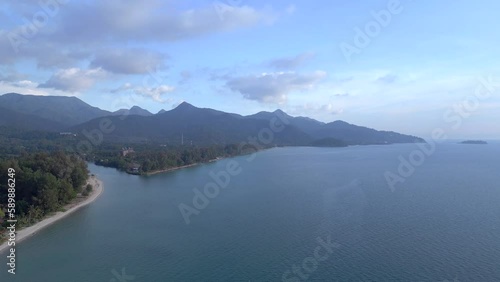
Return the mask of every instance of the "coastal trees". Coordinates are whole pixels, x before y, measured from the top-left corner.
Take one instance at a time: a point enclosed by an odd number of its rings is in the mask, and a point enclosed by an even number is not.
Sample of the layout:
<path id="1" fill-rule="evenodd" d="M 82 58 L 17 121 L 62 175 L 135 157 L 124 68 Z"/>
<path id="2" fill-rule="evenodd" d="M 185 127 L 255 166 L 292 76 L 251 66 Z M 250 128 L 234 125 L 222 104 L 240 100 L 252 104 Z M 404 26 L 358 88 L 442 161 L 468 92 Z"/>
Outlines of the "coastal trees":
<path id="1" fill-rule="evenodd" d="M 0 160 L 0 203 L 7 203 L 8 192 L 7 179 L 7 173 L 8 168 L 14 168 L 15 172 L 16 186 L 15 194 L 16 206 L 16 217 L 20 223 L 28 223 L 41 218 L 47 214 L 56 211 L 76 197 L 77 193 L 81 192 L 88 176 L 88 170 L 85 162 L 76 156 L 66 154 L 61 152 L 49 153 L 39 153 L 31 155 L 26 154 L 15 158 Z M 0 210 L 5 207 L 0 204 Z"/>
<path id="2" fill-rule="evenodd" d="M 82 194 L 83 196 L 87 196 L 91 193 L 93 189 L 92 185 L 88 184 L 87 184 L 85 188 L 85 189 Z"/>

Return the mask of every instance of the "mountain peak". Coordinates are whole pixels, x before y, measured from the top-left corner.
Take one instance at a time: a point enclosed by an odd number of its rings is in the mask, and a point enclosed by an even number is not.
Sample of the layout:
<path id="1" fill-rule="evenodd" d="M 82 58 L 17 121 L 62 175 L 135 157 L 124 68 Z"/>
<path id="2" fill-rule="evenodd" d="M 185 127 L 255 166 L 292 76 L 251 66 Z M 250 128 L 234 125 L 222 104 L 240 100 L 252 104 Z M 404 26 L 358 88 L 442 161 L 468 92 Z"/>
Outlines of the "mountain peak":
<path id="1" fill-rule="evenodd" d="M 196 109 L 196 107 L 184 101 L 185 102 L 183 102 L 176 107 L 175 109 Z"/>
<path id="2" fill-rule="evenodd" d="M 337 120 L 333 122 L 330 124 L 343 125 L 352 125 L 342 120 Z"/>
<path id="3" fill-rule="evenodd" d="M 134 115 L 145 116 L 149 116 L 153 115 L 152 113 L 138 106 L 133 106 L 129 109 L 121 109 L 116 111 L 111 114 L 114 115 Z"/>

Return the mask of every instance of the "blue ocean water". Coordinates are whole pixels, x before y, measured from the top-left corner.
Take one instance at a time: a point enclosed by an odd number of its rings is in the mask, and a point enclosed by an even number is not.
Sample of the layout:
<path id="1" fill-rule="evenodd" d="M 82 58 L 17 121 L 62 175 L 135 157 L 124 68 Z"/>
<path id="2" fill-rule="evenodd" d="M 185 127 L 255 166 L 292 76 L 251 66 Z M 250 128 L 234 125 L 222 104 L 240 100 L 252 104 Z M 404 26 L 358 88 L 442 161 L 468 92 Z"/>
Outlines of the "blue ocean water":
<path id="1" fill-rule="evenodd" d="M 105 191 L 95 202 L 46 229 L 17 246 L 17 275 L 8 274 L 5 262 L 0 273 L 0 281 L 93 281 L 384 281 L 500 281 L 500 143 L 485 145 L 442 144 L 421 160 L 414 159 L 414 170 L 405 170 L 404 182 L 397 182 L 392 190 L 386 179 L 387 171 L 399 176 L 400 158 L 406 159 L 419 149 L 416 144 L 338 148 L 277 148 L 260 152 L 253 156 L 241 156 L 174 172 L 145 177 L 132 176 L 112 169 L 90 165 L 90 169 L 104 182 Z M 179 208 L 181 204 L 191 213 L 188 225 Z M 208 183 L 208 197 L 199 196 L 193 189 L 203 192 Z M 234 175 L 228 174 L 228 164 L 232 169 Z M 220 176 L 218 185 L 213 174 Z"/>

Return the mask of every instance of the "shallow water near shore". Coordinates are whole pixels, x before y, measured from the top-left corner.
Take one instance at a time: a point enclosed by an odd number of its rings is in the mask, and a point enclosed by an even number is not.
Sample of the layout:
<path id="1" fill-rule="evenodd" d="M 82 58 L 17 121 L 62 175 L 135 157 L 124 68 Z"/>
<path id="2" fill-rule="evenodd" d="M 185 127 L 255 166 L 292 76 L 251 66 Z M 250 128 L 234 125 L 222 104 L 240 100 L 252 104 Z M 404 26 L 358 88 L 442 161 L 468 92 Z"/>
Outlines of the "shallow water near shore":
<path id="1" fill-rule="evenodd" d="M 385 171 L 397 172 L 400 155 L 406 158 L 419 147 L 413 144 L 382 146 L 362 146 L 343 148 L 277 148 L 257 153 L 252 161 L 243 156 L 147 177 L 131 175 L 108 168 L 90 165 L 90 170 L 104 182 L 104 192 L 96 201 L 23 242 L 17 248 L 16 276 L 7 273 L 6 252 L 1 253 L 0 281 L 282 281 L 283 273 L 291 281 L 433 281 L 500 281 L 500 144 L 479 145 L 441 144 L 404 182 L 396 184 L 394 192 L 390 189 L 384 176 Z M 209 173 L 226 171 L 228 162 L 236 162 L 242 171 L 231 177 L 229 183 L 186 223 L 179 209 L 181 202 L 193 208 L 194 187 L 202 191 L 206 184 L 215 182 Z M 321 240 L 335 242 L 333 250 L 320 249 L 324 260 L 311 259 Z"/>

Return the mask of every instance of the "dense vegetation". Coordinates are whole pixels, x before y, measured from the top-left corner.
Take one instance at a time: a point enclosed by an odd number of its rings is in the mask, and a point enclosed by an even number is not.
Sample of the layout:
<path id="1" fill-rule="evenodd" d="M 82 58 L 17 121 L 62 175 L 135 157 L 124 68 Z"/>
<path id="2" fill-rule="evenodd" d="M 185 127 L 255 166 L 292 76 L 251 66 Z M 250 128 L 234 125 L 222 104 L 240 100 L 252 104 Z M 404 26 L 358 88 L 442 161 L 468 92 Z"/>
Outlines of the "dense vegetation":
<path id="1" fill-rule="evenodd" d="M 249 152 L 255 151 L 255 147 L 248 151 L 248 148 L 240 148 L 235 145 L 216 145 L 205 147 L 187 146 L 167 147 L 156 144 L 151 144 L 145 145 L 135 144 L 133 148 L 134 152 L 130 153 L 125 156 L 121 154 L 121 148 L 119 144 L 114 144 L 110 143 L 99 147 L 93 154 L 93 161 L 98 165 L 113 167 L 130 173 L 143 174 L 185 166 L 199 163 L 208 162 L 220 158 L 229 157 L 246 153 L 245 149 Z"/>
<path id="2" fill-rule="evenodd" d="M 62 136 L 58 133 L 41 131 L 33 131 L 20 129 L 18 128 L 14 129 L 10 127 L 4 127 L 0 126 L 0 156 L 15 157 L 24 154 L 30 154 L 40 152 L 46 152 L 67 151 L 66 149 L 76 145 L 78 140 L 72 136 Z"/>
<path id="3" fill-rule="evenodd" d="M 57 133 L 16 130 L 6 128 L 0 129 L 0 156 L 15 157 L 25 154 L 33 154 L 41 152 L 49 153 L 60 151 L 80 156 L 84 160 L 104 166 L 116 168 L 130 173 L 145 174 L 155 171 L 162 170 L 205 162 L 219 158 L 233 156 L 255 151 L 255 147 L 246 147 L 240 148 L 236 145 L 218 145 L 202 146 L 188 145 L 182 146 L 166 145 L 156 142 L 123 143 L 115 142 L 104 142 L 98 146 L 94 146 L 89 150 L 84 152 L 77 150 L 79 142 L 86 140 L 81 136 L 64 136 Z M 134 153 L 123 155 L 123 148 L 133 148 Z M 266 148 L 263 146 L 256 149 Z"/>
<path id="4" fill-rule="evenodd" d="M 95 118 L 109 115 L 112 113 L 89 105 L 76 97 L 54 96 L 23 95 L 14 93 L 6 94 L 0 96 L 0 105 L 2 112 L 7 110 L 16 112 L 18 116 L 7 115 L 1 116 L 4 120 L 8 121 L 7 125 L 19 127 L 19 119 L 22 114 L 36 122 L 38 118 L 45 121 L 50 121 L 50 127 L 54 130 L 62 130 L 67 127 L 85 122 Z M 35 128 L 41 129 L 38 127 L 30 127 Z"/>
<path id="5" fill-rule="evenodd" d="M 12 167 L 15 171 L 15 185 L 16 189 L 15 194 L 16 206 L 15 213 L 19 225 L 23 226 L 37 221 L 47 215 L 60 209 L 66 204 L 76 197 L 78 193 L 81 193 L 88 177 L 88 172 L 86 164 L 82 159 L 75 155 L 70 155 L 60 152 L 55 152 L 50 154 L 44 153 L 39 153 L 30 155 L 26 154 L 13 158 L 4 158 L 0 160 L 0 204 L 0 209 L 5 212 L 8 194 L 8 177 L 7 170 Z"/>

